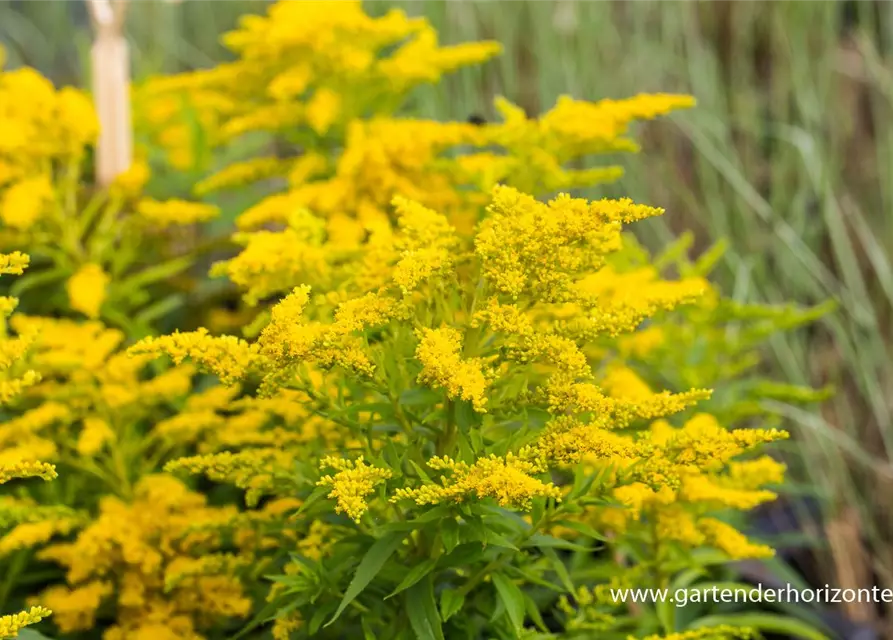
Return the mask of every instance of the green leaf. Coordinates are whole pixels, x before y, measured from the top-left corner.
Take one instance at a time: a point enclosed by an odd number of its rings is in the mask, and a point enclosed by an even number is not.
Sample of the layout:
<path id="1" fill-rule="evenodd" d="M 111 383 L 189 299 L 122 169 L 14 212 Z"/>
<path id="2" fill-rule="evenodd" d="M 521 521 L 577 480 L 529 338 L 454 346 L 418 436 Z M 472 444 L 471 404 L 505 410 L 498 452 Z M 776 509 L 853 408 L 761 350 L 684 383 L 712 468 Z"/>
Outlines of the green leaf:
<path id="1" fill-rule="evenodd" d="M 467 401 L 462 400 L 454 402 L 454 412 L 456 423 L 459 428 L 463 433 L 467 433 L 472 427 L 478 427 L 481 423 L 481 415 L 475 412 L 471 403 Z"/>
<path id="2" fill-rule="evenodd" d="M 694 235 L 689 231 L 681 234 L 676 240 L 672 242 L 659 254 L 654 257 L 653 262 L 654 268 L 661 271 L 672 265 L 675 265 L 686 258 L 689 249 L 692 245 L 694 241 Z"/>
<path id="3" fill-rule="evenodd" d="M 607 537 L 597 531 L 592 527 L 582 522 L 561 519 L 555 522 L 556 525 L 572 529 L 588 537 L 601 541 L 607 541 Z"/>
<path id="4" fill-rule="evenodd" d="M 407 534 L 406 532 L 389 532 L 375 542 L 365 554 L 358 567 L 355 575 L 334 615 L 325 626 L 331 625 L 341 614 L 344 610 L 365 588 L 375 577 L 390 557 L 398 548 Z"/>
<path id="5" fill-rule="evenodd" d="M 668 630 L 676 630 L 676 606 L 668 597 L 667 599 L 661 600 L 655 603 L 655 613 L 663 629 Z"/>
<path id="6" fill-rule="evenodd" d="M 480 509 L 485 512 L 484 516 L 487 527 L 499 528 L 504 531 L 508 531 L 519 534 L 527 533 L 531 528 L 530 523 L 520 514 L 516 511 L 493 505 L 481 504 Z"/>
<path id="7" fill-rule="evenodd" d="M 538 523 L 544 515 L 546 503 L 546 499 L 535 499 L 533 502 L 533 507 L 530 514 L 531 518 L 531 522 Z"/>
<path id="8" fill-rule="evenodd" d="M 169 314 L 184 304 L 186 297 L 176 293 L 165 297 L 158 301 L 153 303 L 136 314 L 135 319 L 136 323 L 147 324 L 151 323 L 159 318 Z"/>
<path id="9" fill-rule="evenodd" d="M 560 593 L 566 592 L 564 586 L 556 584 L 552 581 L 539 576 L 527 568 L 513 567 L 514 571 L 524 579 L 527 585 L 536 585 L 555 592 Z"/>
<path id="10" fill-rule="evenodd" d="M 312 635 L 316 634 L 319 630 L 327 616 L 331 613 L 334 608 L 334 602 L 328 602 L 316 609 L 308 624 L 308 633 Z"/>
<path id="11" fill-rule="evenodd" d="M 537 604 L 530 596 L 525 593 L 524 595 L 525 609 L 527 616 L 531 619 L 538 629 L 545 633 L 549 633 L 549 630 L 539 610 L 539 606 Z"/>
<path id="12" fill-rule="evenodd" d="M 749 627 L 762 632 L 767 632 L 804 640 L 829 640 L 829 638 L 811 626 L 795 618 L 766 613 L 746 613 L 742 614 L 714 615 L 703 618 L 692 624 L 690 628 L 697 628 L 727 625 L 738 627 Z"/>
<path id="13" fill-rule="evenodd" d="M 308 497 L 291 518 L 292 519 L 301 514 L 331 491 L 330 487 L 323 486 L 319 486 L 312 491 Z"/>
<path id="14" fill-rule="evenodd" d="M 371 630 L 369 619 L 368 617 L 362 617 L 361 620 L 361 625 L 364 635 L 364 640 L 377 640 L 375 633 Z"/>
<path id="15" fill-rule="evenodd" d="M 368 403 L 361 403 L 353 404 L 338 412 L 340 414 L 355 419 L 360 412 L 368 412 L 376 414 L 384 420 L 394 419 L 394 409 L 392 404 L 385 402 L 370 402 Z"/>
<path id="16" fill-rule="evenodd" d="M 543 553 L 551 562 L 553 570 L 555 571 L 564 587 L 568 593 L 574 593 L 575 589 L 572 581 L 566 567 L 553 548 L 543 548 Z"/>
<path id="17" fill-rule="evenodd" d="M 468 525 L 467 530 L 469 534 L 467 541 L 480 541 L 485 548 L 489 545 L 510 549 L 515 551 L 519 550 L 513 543 L 503 536 L 491 530 L 483 521 L 480 517 L 475 516 L 465 519 Z"/>
<path id="18" fill-rule="evenodd" d="M 272 619 L 280 605 L 275 601 L 264 604 L 265 606 L 239 631 L 235 635 L 231 636 L 230 640 L 238 640 L 244 637 L 258 627 Z M 32 640 L 39 640 L 39 638 L 32 638 Z M 20 638 L 25 637 L 20 633 Z"/>
<path id="19" fill-rule="evenodd" d="M 388 599 L 410 587 L 429 574 L 437 566 L 438 559 L 434 558 L 429 558 L 415 566 L 406 574 L 404 578 L 392 593 L 385 597 L 384 600 Z"/>
<path id="20" fill-rule="evenodd" d="M 433 588 L 433 582 L 430 575 L 426 579 L 416 583 L 406 593 L 406 606 L 411 626 L 418 640 L 444 640 L 443 630 L 434 597 Z"/>
<path id="21" fill-rule="evenodd" d="M 193 262 L 192 256 L 185 256 L 176 258 L 160 264 L 154 265 L 120 281 L 117 286 L 117 290 L 124 291 L 140 288 L 159 281 L 169 279 L 181 272 L 190 267 Z"/>
<path id="22" fill-rule="evenodd" d="M 472 448 L 475 453 L 483 451 L 484 449 L 483 437 L 479 429 L 475 429 L 470 431 L 469 436 L 471 443 Z"/>
<path id="23" fill-rule="evenodd" d="M 510 620 L 514 628 L 519 631 L 523 624 L 525 617 L 525 605 L 524 594 L 518 586 L 502 573 L 493 573 L 491 579 L 506 610 Z"/>
<path id="24" fill-rule="evenodd" d="M 726 252 L 729 244 L 726 239 L 721 239 L 703 253 L 702 253 L 693 266 L 690 275 L 697 276 L 707 276 Z"/>
<path id="25" fill-rule="evenodd" d="M 440 603 L 440 610 L 443 621 L 445 622 L 451 618 L 454 614 L 461 610 L 465 600 L 465 596 L 455 589 L 449 588 L 441 592 Z"/>
<path id="26" fill-rule="evenodd" d="M 402 522 L 394 522 L 381 526 L 381 531 L 409 531 L 421 529 L 426 525 L 436 521 L 450 517 L 451 507 L 448 505 L 441 505 L 425 512 L 413 520 Z"/>
<path id="27" fill-rule="evenodd" d="M 48 637 L 32 629 L 22 629 L 17 636 L 19 640 L 52 640 Z"/>
<path id="28" fill-rule="evenodd" d="M 415 462 L 409 459 L 410 464 L 422 480 L 429 484 L 434 484 L 434 482 L 426 472 L 422 468 L 422 467 Z"/>
<path id="29" fill-rule="evenodd" d="M 456 519 L 451 517 L 452 518 L 447 518 L 442 522 L 440 530 L 441 539 L 446 553 L 452 552 L 458 545 L 460 541 L 460 528 Z"/>
<path id="30" fill-rule="evenodd" d="M 479 562 L 488 557 L 488 552 L 480 543 L 476 542 L 469 542 L 458 545 L 452 552 L 441 557 L 440 563 L 442 567 L 458 567 L 467 564 L 472 564 Z M 493 553 L 491 549 L 490 556 Z"/>
<path id="31" fill-rule="evenodd" d="M 387 443 L 383 450 L 382 457 L 387 465 L 392 468 L 397 469 L 402 468 L 403 462 L 407 455 L 408 451 L 398 452 L 394 444 L 394 440 L 388 437 Z"/>
<path id="32" fill-rule="evenodd" d="M 464 431 L 458 430 L 458 436 L 459 460 L 467 462 L 471 462 L 477 458 L 476 451 L 470 440 Z"/>
<path id="33" fill-rule="evenodd" d="M 32 288 L 50 283 L 64 278 L 69 275 L 69 270 L 62 267 L 58 267 L 44 271 L 29 273 L 16 279 L 10 286 L 10 295 L 17 297 Z"/>
<path id="34" fill-rule="evenodd" d="M 673 580 L 672 583 L 673 590 L 683 588 L 687 588 L 697 580 L 704 577 L 706 573 L 702 568 L 698 567 L 687 569 L 678 574 Z"/>
<path id="35" fill-rule="evenodd" d="M 441 400 L 441 395 L 427 388 L 417 388 L 409 389 L 401 393 L 399 397 L 399 404 L 408 406 L 421 405 L 431 405 L 435 404 Z"/>
<path id="36" fill-rule="evenodd" d="M 546 547 L 557 548 L 569 550 L 589 552 L 593 550 L 592 548 L 577 544 L 548 535 L 542 534 L 533 534 L 523 545 L 523 547 L 533 547 L 537 548 Z"/>
<path id="37" fill-rule="evenodd" d="M 564 500 L 571 502 L 577 498 L 587 493 L 594 483 L 596 476 L 586 472 L 582 465 L 578 465 L 575 471 L 574 483 L 572 489 Z"/>
<path id="38" fill-rule="evenodd" d="M 509 549 L 515 551 L 519 551 L 518 547 L 505 537 L 490 530 L 487 530 L 483 541 L 485 546 L 489 545 Z"/>

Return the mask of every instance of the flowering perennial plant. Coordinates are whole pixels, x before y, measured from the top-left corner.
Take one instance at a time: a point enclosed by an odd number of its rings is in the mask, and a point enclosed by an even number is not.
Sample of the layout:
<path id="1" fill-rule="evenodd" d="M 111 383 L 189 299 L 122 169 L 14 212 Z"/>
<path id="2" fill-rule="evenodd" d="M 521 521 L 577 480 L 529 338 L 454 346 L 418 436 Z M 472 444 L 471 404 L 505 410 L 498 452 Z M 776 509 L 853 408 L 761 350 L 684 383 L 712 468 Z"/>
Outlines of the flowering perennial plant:
<path id="1" fill-rule="evenodd" d="M 26 389 L 39 381 L 39 374 L 31 369 L 23 368 L 22 360 L 30 345 L 27 338 L 13 338 L 8 335 L 7 320 L 14 310 L 18 302 L 15 298 L 3 297 L 2 301 L 3 315 L 0 319 L 0 377 L 0 406 L 10 404 Z M 18 459 L 4 456 L 0 460 L 0 485 L 4 485 L 12 480 L 24 478 L 41 478 L 45 480 L 53 480 L 58 476 L 54 465 L 25 456 Z M 14 638 L 22 628 L 39 622 L 51 614 L 50 610 L 42 606 L 33 606 L 29 609 L 16 614 L 0 616 L 0 638 Z M 11 254 L 0 254 L 0 275 L 7 274 L 21 275 L 29 262 L 29 257 L 21 252 Z M 0 521 L 7 519 L 9 511 L 15 511 L 15 505 L 5 500 L 0 505 Z"/>
<path id="2" fill-rule="evenodd" d="M 100 318 L 134 333 L 146 333 L 154 320 L 177 305 L 184 293 L 167 281 L 192 265 L 192 257 L 172 244 L 171 228 L 207 221 L 219 214 L 215 205 L 172 199 L 156 200 L 143 191 L 151 174 L 145 162 L 136 161 L 109 191 L 96 191 L 85 186 L 90 177 L 87 160 L 98 135 L 98 123 L 93 105 L 86 94 L 70 87 L 56 91 L 49 81 L 30 68 L 4 70 L 0 64 L 0 250 L 27 250 L 33 262 L 31 271 L 12 286 L 16 294 L 38 289 L 42 294 L 23 298 L 26 311 L 46 314 L 60 310 L 92 319 Z"/>
<path id="3" fill-rule="evenodd" d="M 56 637 L 125 640 L 257 638 L 636 638 L 682 640 L 758 637 L 758 629 L 684 617 L 667 607 L 612 602 L 610 589 L 707 585 L 732 561 L 770 557 L 773 549 L 744 533 L 741 515 L 774 498 L 785 468 L 764 449 L 787 436 L 762 400 L 814 401 L 823 393 L 758 379 L 759 345 L 771 332 L 808 323 L 826 310 L 743 306 L 724 299 L 707 278 L 720 249 L 689 262 L 684 238 L 655 257 L 638 245 L 627 229 L 664 211 L 626 199 L 585 200 L 565 192 L 617 179 L 621 169 L 588 164 L 592 155 L 634 151 L 629 125 L 694 104 L 689 96 L 653 95 L 592 103 L 565 97 L 535 119 L 503 98 L 495 103 L 503 121 L 478 125 L 407 118 L 405 101 L 413 88 L 499 53 L 494 42 L 441 46 L 430 24 L 395 11 L 373 19 L 356 3 L 278 2 L 225 37 L 235 61 L 209 69 L 149 81 L 135 90 L 137 133 L 177 171 L 206 173 L 190 197 L 236 188 L 258 196 L 236 219 L 235 251 L 211 267 L 243 296 L 245 319 L 226 335 L 190 316 L 177 332 L 155 330 L 190 287 L 172 283 L 195 256 L 177 249 L 177 227 L 210 221 L 219 211 L 205 202 L 157 197 L 147 164 L 139 161 L 106 192 L 91 192 L 80 183 L 97 127 L 89 99 L 73 89 L 56 90 L 32 70 L 0 72 L 0 217 L 4 247 L 27 249 L 41 265 L 18 289 L 51 292 L 15 316 L 16 299 L 2 297 L 0 484 L 18 477 L 54 478 L 59 467 L 64 481 L 0 494 L 0 563 L 26 612 L 0 618 L 0 638 L 53 612 Z M 265 152 L 218 165 L 215 154 L 259 135 Z M 29 259 L 14 252 L 0 258 L 0 272 L 21 273 Z"/>
<path id="4" fill-rule="evenodd" d="M 252 341 L 200 331 L 144 340 L 130 350 L 134 355 L 168 354 L 178 362 L 186 358 L 230 383 L 238 381 L 251 403 L 296 397 L 328 426 L 324 434 L 250 442 L 170 463 L 169 471 L 185 470 L 245 488 L 279 499 L 299 496 L 303 504 L 285 521 L 303 538 L 322 520 L 332 527 L 326 553 L 313 560 L 295 550 L 271 594 L 283 613 L 277 624 L 302 634 L 338 637 L 364 629 L 373 635 L 408 634 L 420 637 L 515 636 L 529 623 L 544 633 L 559 624 L 565 633 L 620 633 L 632 623 L 631 614 L 603 597 L 581 601 L 578 583 L 600 572 L 594 549 L 610 550 L 611 585 L 665 585 L 708 547 L 729 560 L 770 556 L 773 550 L 746 537 L 724 519 L 725 512 L 749 510 L 776 497 L 766 486 L 781 483 L 784 467 L 756 449 L 788 435 L 776 429 L 729 428 L 712 415 L 689 410 L 712 395 L 706 388 L 654 389 L 634 370 L 628 341 L 671 323 L 677 307 L 703 305 L 711 290 L 700 275 L 669 281 L 639 267 L 624 272 L 623 225 L 662 212 L 624 200 L 587 201 L 562 195 L 545 204 L 506 186 L 496 187 L 474 236 L 460 234 L 443 215 L 405 198 L 394 199 L 395 224 L 385 238 L 367 242 L 355 263 L 376 262 L 380 275 L 374 280 L 345 277 L 334 290 L 324 280 L 299 286 L 272 307 L 265 325 Z"/>

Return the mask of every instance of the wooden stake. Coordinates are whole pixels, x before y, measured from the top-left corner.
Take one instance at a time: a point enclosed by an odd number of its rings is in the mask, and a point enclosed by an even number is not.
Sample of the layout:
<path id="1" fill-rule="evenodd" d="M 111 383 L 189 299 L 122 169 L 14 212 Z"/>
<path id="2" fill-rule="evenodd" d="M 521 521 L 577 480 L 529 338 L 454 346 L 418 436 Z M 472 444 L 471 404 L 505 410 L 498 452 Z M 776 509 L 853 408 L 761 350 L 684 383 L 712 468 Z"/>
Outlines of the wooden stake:
<path id="1" fill-rule="evenodd" d="M 123 31 L 126 4 L 124 0 L 86 0 L 92 17 L 96 36 L 91 52 L 94 100 L 100 125 L 100 132 L 96 153 L 96 179 L 99 186 L 107 187 L 122 173 L 130 167 L 133 153 L 132 130 L 130 102 L 130 69 L 129 50 Z"/>

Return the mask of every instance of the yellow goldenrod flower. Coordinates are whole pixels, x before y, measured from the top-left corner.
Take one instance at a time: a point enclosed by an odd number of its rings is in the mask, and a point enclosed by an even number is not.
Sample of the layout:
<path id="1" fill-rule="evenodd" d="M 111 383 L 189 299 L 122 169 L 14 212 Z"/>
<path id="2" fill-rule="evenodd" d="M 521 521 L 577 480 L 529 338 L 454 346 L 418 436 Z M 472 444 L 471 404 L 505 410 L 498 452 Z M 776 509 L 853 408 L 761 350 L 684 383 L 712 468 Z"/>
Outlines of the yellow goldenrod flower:
<path id="1" fill-rule="evenodd" d="M 579 274 L 601 267 L 606 254 L 614 249 L 619 238 L 620 222 L 629 222 L 663 213 L 660 209 L 635 204 L 628 200 L 587 202 L 563 194 L 546 205 L 512 188 L 495 187 L 489 216 L 476 237 L 475 246 L 485 273 L 497 290 L 516 298 L 525 292 L 548 302 L 574 301 L 572 286 Z"/>
<path id="2" fill-rule="evenodd" d="M 695 515 L 681 505 L 673 504 L 661 509 L 656 510 L 656 529 L 655 538 L 664 541 L 672 541 L 690 547 L 696 547 L 704 544 L 705 536 L 698 528 Z"/>
<path id="3" fill-rule="evenodd" d="M 38 623 L 43 619 L 52 615 L 52 611 L 44 607 L 35 606 L 26 611 L 16 614 L 0 616 L 0 638 L 17 638 L 20 630 L 27 626 Z"/>
<path id="4" fill-rule="evenodd" d="M 765 484 L 779 484 L 783 482 L 786 466 L 768 456 L 763 456 L 754 460 L 740 461 L 731 461 L 728 465 L 728 484 L 732 486 L 743 487 Z"/>
<path id="5" fill-rule="evenodd" d="M 248 562 L 247 558 L 237 556 L 231 553 L 218 553 L 195 557 L 177 557 L 166 567 L 164 579 L 164 592 L 170 592 L 187 579 L 202 576 L 231 574 L 245 566 Z"/>
<path id="6" fill-rule="evenodd" d="M 310 287 L 302 286 L 296 288 L 272 309 L 270 322 L 262 331 L 257 344 L 262 354 L 282 365 L 304 361 L 315 363 L 327 369 L 336 364 L 367 376 L 372 374 L 375 368 L 364 351 L 361 340 L 349 334 L 361 328 L 364 323 L 383 322 L 390 308 L 389 302 L 370 297 L 346 305 L 338 312 L 336 322 L 330 326 L 315 322 L 308 322 L 301 318 L 309 298 Z"/>
<path id="7" fill-rule="evenodd" d="M 76 157 L 84 152 L 87 146 L 96 140 L 99 134 L 99 121 L 91 100 L 84 92 L 70 87 L 60 89 L 57 95 L 57 126 L 65 135 L 65 140 L 58 140 L 59 143 L 67 142 L 69 152 Z"/>
<path id="8" fill-rule="evenodd" d="M 0 274 L 8 274 L 21 275 L 28 266 L 30 259 L 28 255 L 16 251 L 9 254 L 0 254 Z"/>
<path id="9" fill-rule="evenodd" d="M 652 391 L 644 381 L 633 371 L 627 367 L 615 365 L 611 367 L 605 376 L 600 382 L 600 386 L 606 391 L 609 396 L 616 398 L 622 398 L 634 401 L 637 400 L 644 400 L 653 395 Z"/>
<path id="10" fill-rule="evenodd" d="M 27 178 L 15 183 L 0 194 L 0 219 L 7 226 L 24 231 L 32 227 L 46 212 L 54 198 L 53 186 L 46 174 L 34 177 Z"/>
<path id="11" fill-rule="evenodd" d="M 678 413 L 711 396 L 711 390 L 696 389 L 676 394 L 664 391 L 635 399 L 613 398 L 606 395 L 600 387 L 588 382 L 571 382 L 566 375 L 555 375 L 549 381 L 546 389 L 548 396 L 548 405 L 553 412 L 595 413 L 601 415 L 603 419 L 610 419 L 610 423 L 616 428 L 626 427 L 636 419 L 650 420 Z"/>
<path id="12" fill-rule="evenodd" d="M 449 477 L 442 485 L 426 484 L 414 489 L 397 489 L 393 500 L 410 499 L 421 505 L 448 502 L 460 502 L 470 497 L 496 499 L 500 506 L 530 509 L 533 497 L 549 497 L 559 501 L 561 497 L 559 488 L 536 478 L 532 475 L 544 472 L 540 464 L 509 453 L 504 459 L 494 455 L 476 460 L 473 465 L 457 462 L 447 457 L 433 458 L 428 461 L 428 467 L 449 472 Z"/>
<path id="13" fill-rule="evenodd" d="M 306 106 L 305 116 L 310 127 L 319 135 L 324 135 L 339 118 L 341 109 L 341 95 L 332 90 L 324 87 L 317 90 Z"/>
<path id="14" fill-rule="evenodd" d="M 362 297 L 340 303 L 335 312 L 335 320 L 333 324 L 333 332 L 344 334 L 379 326 L 388 322 L 397 312 L 397 306 L 393 300 L 374 294 L 370 293 Z"/>
<path id="15" fill-rule="evenodd" d="M 41 599 L 52 607 L 54 624 L 64 633 L 92 628 L 96 613 L 101 605 L 103 598 L 108 596 L 112 591 L 112 585 L 97 581 L 93 581 L 71 589 L 62 585 L 52 587 L 43 592 Z"/>
<path id="16" fill-rule="evenodd" d="M 90 456 L 94 455 L 100 451 L 106 443 L 111 442 L 115 440 L 115 434 L 113 430 L 106 421 L 100 418 L 91 416 L 83 419 L 83 427 L 77 441 L 76 448 L 79 453 L 84 456 Z"/>
<path id="17" fill-rule="evenodd" d="M 422 329 L 418 334 L 419 342 L 416 352 L 416 357 L 422 365 L 422 370 L 419 375 L 419 382 L 437 388 L 444 387 L 451 398 L 460 398 L 472 403 L 476 412 L 486 412 L 488 382 L 479 359 L 462 359 L 460 354 L 462 347 L 462 335 L 456 330 L 448 326 L 438 329 Z"/>
<path id="18" fill-rule="evenodd" d="M 205 222 L 215 218 L 219 215 L 219 208 L 213 205 L 174 199 L 162 201 L 144 198 L 136 204 L 136 214 L 147 222 L 151 223 L 153 227 L 162 229 L 174 225 L 184 225 Z"/>
<path id="19" fill-rule="evenodd" d="M 711 503 L 740 510 L 748 510 L 766 502 L 770 502 L 777 497 L 774 492 L 762 490 L 746 490 L 729 488 L 721 486 L 709 478 L 699 474 L 690 474 L 684 477 L 679 497 L 691 503 Z"/>
<path id="20" fill-rule="evenodd" d="M 247 489 L 246 502 L 250 505 L 256 504 L 260 497 L 274 488 L 277 478 L 282 473 L 277 469 L 287 469 L 293 460 L 294 454 L 272 446 L 271 448 L 251 448 L 237 453 L 225 452 L 187 457 L 170 462 L 165 467 L 165 471 L 172 472 L 183 470 L 193 474 L 201 474 L 216 482 L 228 482 L 239 488 Z"/>
<path id="21" fill-rule="evenodd" d="M 642 640 L 757 640 L 761 635 L 753 629 L 746 627 L 734 627 L 730 625 L 720 625 L 691 630 L 671 633 L 664 635 L 655 634 L 647 636 Z M 627 640 L 635 640 L 633 636 L 629 636 Z"/>
<path id="22" fill-rule="evenodd" d="M 774 556 L 774 550 L 768 546 L 751 542 L 747 537 L 731 526 L 714 518 L 704 518 L 699 521 L 698 525 L 710 544 L 725 552 L 731 559 L 737 560 L 767 558 Z"/>
<path id="23" fill-rule="evenodd" d="M 198 195 L 203 195 L 215 191 L 239 187 L 254 182 L 272 177 L 286 174 L 295 162 L 287 161 L 274 157 L 260 157 L 229 165 L 220 171 L 204 179 L 194 187 L 194 192 Z"/>
<path id="24" fill-rule="evenodd" d="M 98 517 L 79 533 L 73 542 L 50 546 L 38 555 L 65 566 L 68 586 L 53 585 L 40 596 L 55 607 L 55 622 L 64 633 L 93 628 L 98 608 L 106 604 L 114 605 L 118 617 L 108 634 L 117 638 L 170 636 L 146 636 L 147 630 L 182 633 L 178 637 L 194 637 L 196 627 L 214 620 L 245 616 L 251 606 L 236 576 L 221 574 L 226 555 L 218 553 L 219 544 L 213 535 L 194 533 L 204 524 L 220 523 L 231 520 L 236 510 L 208 507 L 204 496 L 194 493 L 170 476 L 150 475 L 141 479 L 134 490 L 133 501 L 128 503 L 109 496 L 101 498 Z"/>
<path id="25" fill-rule="evenodd" d="M 552 420 L 538 442 L 537 447 L 545 458 L 561 464 L 580 462 L 584 457 L 599 459 L 605 461 L 617 458 L 633 459 L 641 455 L 642 451 L 633 440 L 592 424 L 585 424 L 569 416 L 561 416 Z"/>
<path id="26" fill-rule="evenodd" d="M 620 354 L 625 357 L 645 358 L 652 351 L 664 343 L 665 339 L 664 333 L 661 327 L 657 326 L 651 326 L 628 335 L 620 337 L 618 347 Z"/>
<path id="27" fill-rule="evenodd" d="M 328 457 L 322 460 L 320 464 L 321 468 L 332 468 L 337 470 L 336 474 L 323 476 L 316 484 L 332 488 L 328 497 L 337 501 L 336 512 L 345 514 L 358 523 L 368 508 L 365 497 L 373 493 L 375 486 L 391 477 L 391 471 L 366 464 L 361 456 L 354 461 Z"/>
<path id="28" fill-rule="evenodd" d="M 20 523 L 0 538 L 0 557 L 4 557 L 19 550 L 33 548 L 49 541 L 56 535 L 67 535 L 81 523 L 77 520 L 72 518 L 61 518 L 57 519 L 50 519 L 34 522 L 28 522 Z"/>
<path id="29" fill-rule="evenodd" d="M 329 271 L 326 253 L 318 246 L 319 242 L 293 228 L 289 228 L 281 232 L 264 231 L 239 235 L 234 239 L 246 247 L 244 251 L 231 260 L 216 263 L 212 269 L 212 275 L 225 275 L 234 282 L 247 290 L 245 301 L 253 305 L 266 296 L 291 289 L 304 279 L 311 281 L 321 281 Z"/>
<path id="30" fill-rule="evenodd" d="M 200 366 L 218 375 L 225 385 L 243 378 L 256 362 L 257 350 L 246 342 L 233 336 L 209 336 L 207 329 L 202 328 L 194 332 L 181 333 L 155 338 L 146 338 L 127 350 L 132 355 L 144 354 L 156 356 L 163 354 L 167 355 L 178 365 L 186 359 L 190 358 Z"/>
<path id="31" fill-rule="evenodd" d="M 139 159 L 133 161 L 130 167 L 116 177 L 111 187 L 112 192 L 116 193 L 125 198 L 136 198 L 143 190 L 151 175 L 151 171 L 148 163 L 144 160 Z"/>
<path id="32" fill-rule="evenodd" d="M 22 478 L 39 477 L 48 481 L 57 478 L 55 466 L 51 464 L 40 462 L 20 462 L 13 464 L 6 464 L 0 465 L 0 484 L 3 484 L 13 479 Z"/>
<path id="33" fill-rule="evenodd" d="M 73 275 L 69 279 L 66 284 L 66 288 L 71 307 L 92 319 L 98 318 L 101 307 L 107 296 L 107 289 L 111 279 L 98 264 L 90 263 L 84 265 Z"/>
<path id="34" fill-rule="evenodd" d="M 32 409 L 26 411 L 0 425 L 0 445 L 11 446 L 27 439 L 55 424 L 68 424 L 71 420 L 72 414 L 70 409 L 61 403 L 50 400 Z"/>
<path id="35" fill-rule="evenodd" d="M 297 544 L 298 551 L 305 557 L 312 560 L 319 560 L 329 552 L 333 545 L 332 532 L 332 526 L 321 520 L 314 520 L 311 524 L 308 532 Z"/>
<path id="36" fill-rule="evenodd" d="M 299 612 L 293 612 L 275 619 L 271 630 L 272 636 L 274 640 L 288 640 L 292 637 L 292 633 L 300 628 L 303 623 L 303 619 Z"/>
<path id="37" fill-rule="evenodd" d="M 23 359 L 26 354 L 33 343 L 34 338 L 30 335 L 0 342 L 0 370 L 4 370 L 8 369 L 15 363 Z"/>
<path id="38" fill-rule="evenodd" d="M 20 378 L 14 379 L 6 379 L 0 380 L 0 405 L 7 404 L 22 393 L 26 389 L 38 383 L 41 379 L 40 374 L 34 371 L 26 371 Z"/>
<path id="39" fill-rule="evenodd" d="M 17 298 L 6 296 L 0 296 L 0 317 L 9 317 L 14 312 L 17 307 L 19 302 Z"/>

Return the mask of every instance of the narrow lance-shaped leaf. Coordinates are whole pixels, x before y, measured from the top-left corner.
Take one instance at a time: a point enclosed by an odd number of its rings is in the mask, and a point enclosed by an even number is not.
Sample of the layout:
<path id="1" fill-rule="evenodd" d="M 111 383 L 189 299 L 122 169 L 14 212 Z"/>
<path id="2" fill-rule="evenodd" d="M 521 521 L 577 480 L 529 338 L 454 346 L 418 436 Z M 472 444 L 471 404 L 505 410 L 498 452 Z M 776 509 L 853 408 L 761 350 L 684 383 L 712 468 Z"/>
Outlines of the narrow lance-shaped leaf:
<path id="1" fill-rule="evenodd" d="M 406 532 L 391 532 L 386 534 L 372 545 L 361 560 L 353 579 L 344 595 L 342 600 L 333 617 L 325 626 L 329 626 L 338 619 L 348 605 L 363 591 L 379 572 L 391 556 L 398 548 L 407 534 Z"/>

